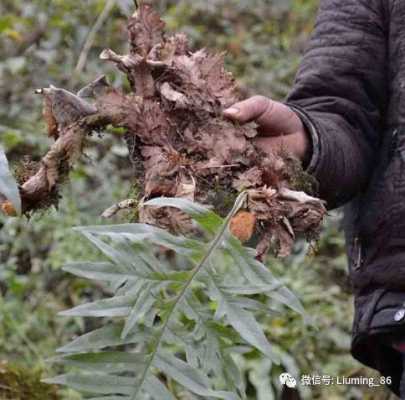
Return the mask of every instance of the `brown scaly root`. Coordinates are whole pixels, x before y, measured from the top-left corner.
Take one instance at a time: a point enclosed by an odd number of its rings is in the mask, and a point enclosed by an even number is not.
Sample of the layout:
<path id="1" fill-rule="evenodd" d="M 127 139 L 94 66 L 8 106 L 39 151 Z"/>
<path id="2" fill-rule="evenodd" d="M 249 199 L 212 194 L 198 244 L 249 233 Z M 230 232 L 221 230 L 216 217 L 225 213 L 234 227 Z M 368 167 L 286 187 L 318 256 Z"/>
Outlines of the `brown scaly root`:
<path id="1" fill-rule="evenodd" d="M 230 230 L 242 241 L 248 241 L 255 232 L 259 232 L 262 237 L 258 247 L 258 255 L 261 259 L 272 246 L 281 257 L 289 254 L 297 234 L 303 234 L 311 239 L 317 235 L 326 212 L 324 202 L 297 191 L 296 161 L 279 154 L 267 155 L 255 148 L 251 140 L 257 133 L 254 125 L 238 126 L 222 117 L 222 110 L 240 100 L 237 86 L 231 74 L 224 70 L 223 54 L 212 54 L 204 49 L 194 52 L 189 49 L 187 37 L 182 34 L 167 36 L 164 32 L 164 23 L 150 5 L 142 3 L 137 11 L 129 20 L 128 27 L 130 50 L 128 55 L 119 55 L 109 49 L 102 51 L 100 59 L 114 63 L 127 77 L 132 88 L 129 94 L 111 86 L 102 76 L 75 94 L 54 87 L 38 90 L 44 97 L 44 117 L 48 126 L 48 133 L 56 141 L 41 162 L 37 171 L 20 186 L 24 214 L 30 213 L 46 205 L 49 198 L 56 199 L 59 188 L 82 153 L 86 138 L 92 132 L 111 124 L 125 129 L 131 160 L 137 167 L 144 200 L 160 196 L 186 198 L 204 204 L 215 205 L 218 190 L 234 198 L 239 191 L 248 190 L 246 208 L 233 219 Z M 141 222 L 151 223 L 173 231 L 185 233 L 191 229 L 190 220 L 177 210 L 146 207 L 141 203 L 139 213 Z M 128 202 L 108 211 L 108 216 L 134 203 Z"/>

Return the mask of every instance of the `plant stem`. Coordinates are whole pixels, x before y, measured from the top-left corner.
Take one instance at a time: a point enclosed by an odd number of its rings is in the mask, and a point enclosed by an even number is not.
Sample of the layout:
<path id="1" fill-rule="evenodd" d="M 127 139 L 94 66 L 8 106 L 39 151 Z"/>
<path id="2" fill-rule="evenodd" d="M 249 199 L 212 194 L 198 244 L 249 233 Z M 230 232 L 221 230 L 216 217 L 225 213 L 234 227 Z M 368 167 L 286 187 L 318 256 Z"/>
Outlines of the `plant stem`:
<path id="1" fill-rule="evenodd" d="M 152 353 L 149 360 L 144 369 L 139 385 L 130 400 L 137 400 L 138 395 L 140 392 L 145 381 L 149 371 L 152 366 L 161 344 L 172 316 L 183 299 L 190 286 L 194 279 L 203 268 L 217 248 L 219 247 L 230 222 L 233 217 L 239 210 L 243 204 L 247 196 L 246 192 L 242 192 L 238 197 L 231 211 L 228 215 L 219 231 L 211 243 L 207 251 L 199 263 L 194 269 L 191 275 L 174 301 L 169 311 L 166 319 L 157 338 L 155 349 Z"/>

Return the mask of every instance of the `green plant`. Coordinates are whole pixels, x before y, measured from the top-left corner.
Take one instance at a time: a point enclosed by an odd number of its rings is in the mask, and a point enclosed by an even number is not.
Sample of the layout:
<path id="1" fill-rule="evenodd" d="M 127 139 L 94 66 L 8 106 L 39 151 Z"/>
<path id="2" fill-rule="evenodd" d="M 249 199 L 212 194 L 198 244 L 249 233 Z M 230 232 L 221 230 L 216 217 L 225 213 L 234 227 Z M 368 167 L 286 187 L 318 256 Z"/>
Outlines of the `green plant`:
<path id="1" fill-rule="evenodd" d="M 56 391 L 56 387 L 44 384 L 40 382 L 41 370 L 33 370 L 4 362 L 0 362 L 0 400 L 23 400 L 27 399 L 34 400 L 59 400 L 60 398 Z"/>
<path id="2" fill-rule="evenodd" d="M 148 206 L 170 207 L 177 208 L 190 216 L 203 235 L 195 238 L 176 236 L 150 225 L 131 224 L 77 228 L 78 230 L 109 258 L 111 262 L 89 263 L 85 262 L 68 265 L 65 270 L 81 277 L 107 282 L 114 293 L 113 297 L 82 305 L 61 313 L 66 316 L 121 318 L 108 321 L 100 328 L 81 336 L 59 350 L 63 355 L 56 360 L 80 369 L 45 381 L 49 383 L 64 384 L 86 393 L 107 396 L 95 398 L 107 400 L 119 399 L 132 400 L 148 398 L 159 399 L 185 398 L 178 389 L 178 384 L 187 390 L 189 398 L 246 399 L 244 380 L 233 357 L 239 353 L 260 352 L 274 363 L 279 363 L 279 358 L 268 341 L 259 322 L 261 317 L 272 312 L 271 302 L 280 302 L 305 315 L 299 300 L 274 277 L 270 270 L 254 258 L 255 250 L 246 248 L 228 231 L 229 222 L 246 200 L 246 194 L 240 194 L 233 209 L 225 220 L 206 208 L 188 200 L 163 198 L 148 201 Z M 158 253 L 162 247 L 176 255 L 173 264 Z"/>
<path id="3" fill-rule="evenodd" d="M 4 152 L 0 146 L 0 186 L 1 190 L 0 195 L 0 200 L 6 200 L 2 205 L 2 209 L 4 212 L 11 211 L 10 213 L 19 213 L 21 210 L 21 201 L 17 184 L 11 172 L 10 171 L 8 161 Z"/>

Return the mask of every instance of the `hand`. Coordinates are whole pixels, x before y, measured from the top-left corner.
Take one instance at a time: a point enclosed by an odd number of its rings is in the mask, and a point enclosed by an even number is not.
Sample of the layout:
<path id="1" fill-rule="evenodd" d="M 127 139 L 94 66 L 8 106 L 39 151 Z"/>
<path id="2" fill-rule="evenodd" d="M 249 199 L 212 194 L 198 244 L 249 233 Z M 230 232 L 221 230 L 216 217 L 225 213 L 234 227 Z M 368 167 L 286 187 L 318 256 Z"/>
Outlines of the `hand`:
<path id="1" fill-rule="evenodd" d="M 274 101 L 263 96 L 255 96 L 251 98 L 236 104 L 224 111 L 224 116 L 232 120 L 242 124 L 254 121 L 259 125 L 258 129 L 259 137 L 255 138 L 255 145 L 259 148 L 268 153 L 273 153 L 283 149 L 292 154 L 306 164 L 310 158 L 311 148 L 311 141 L 309 135 L 300 119 L 292 109 L 282 103 Z"/>

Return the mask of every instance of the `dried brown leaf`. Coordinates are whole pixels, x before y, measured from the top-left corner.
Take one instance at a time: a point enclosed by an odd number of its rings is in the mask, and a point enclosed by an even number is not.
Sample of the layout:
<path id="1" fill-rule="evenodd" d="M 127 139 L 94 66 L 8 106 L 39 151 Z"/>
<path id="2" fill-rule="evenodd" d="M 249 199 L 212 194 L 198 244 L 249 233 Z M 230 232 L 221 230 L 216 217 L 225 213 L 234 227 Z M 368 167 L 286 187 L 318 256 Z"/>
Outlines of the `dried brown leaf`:
<path id="1" fill-rule="evenodd" d="M 233 187 L 239 192 L 244 190 L 258 187 L 263 186 L 263 171 L 258 167 L 256 166 L 244 172 L 238 174 L 236 178 L 233 183 Z"/>
<path id="2" fill-rule="evenodd" d="M 97 108 L 83 99 L 68 91 L 63 89 L 57 88 L 51 85 L 49 88 L 40 89 L 35 92 L 38 94 L 42 94 L 45 98 L 45 108 L 47 123 L 56 124 L 57 128 L 60 130 L 68 126 L 82 118 L 97 112 Z"/>
<path id="3" fill-rule="evenodd" d="M 129 20 L 128 26 L 128 30 L 131 49 L 131 54 L 138 54 L 146 58 L 146 57 L 154 46 L 163 40 L 163 32 L 165 24 L 161 19 L 159 14 L 149 4 L 142 2 L 137 10 Z"/>
<path id="4" fill-rule="evenodd" d="M 52 111 L 52 104 L 51 100 L 47 97 L 44 98 L 43 109 L 43 115 L 45 122 L 47 126 L 48 134 L 48 136 L 54 138 L 55 140 L 57 139 L 59 135 L 58 130 L 58 125 Z"/>
<path id="5" fill-rule="evenodd" d="M 163 97 L 164 98 L 169 101 L 174 103 L 176 107 L 176 108 L 185 109 L 189 104 L 187 98 L 184 94 L 177 91 L 172 88 L 168 82 L 164 82 L 160 88 L 160 91 Z"/>
<path id="6" fill-rule="evenodd" d="M 279 224 L 272 228 L 272 241 L 274 244 L 274 250 L 277 257 L 284 258 L 291 255 L 293 248 L 295 240 L 295 236 L 291 235 L 291 233 L 287 227 L 283 224 Z"/>
<path id="7" fill-rule="evenodd" d="M 50 134 L 59 138 L 34 172 L 22 185 L 23 210 L 30 210 L 48 198 L 57 199 L 58 188 L 81 153 L 84 140 L 87 135 L 110 124 L 127 129 L 125 135 L 137 179 L 145 199 L 160 196 L 185 198 L 214 205 L 219 213 L 226 214 L 229 201 L 236 197 L 238 191 L 248 190 L 247 208 L 232 219 L 230 230 L 243 242 L 249 240 L 257 226 L 265 230 L 257 248 L 258 257 L 263 258 L 272 246 L 280 257 L 290 254 L 297 233 L 311 238 L 319 232 L 322 220 L 326 213 L 325 205 L 317 199 L 291 189 L 310 187 L 300 184 L 304 176 L 299 162 L 291 162 L 291 157 L 285 153 L 265 154 L 251 142 L 258 135 L 255 124 L 240 126 L 222 118 L 222 110 L 240 99 L 233 76 L 224 69 L 224 54 L 212 54 L 204 49 L 190 53 L 186 36 L 180 33 L 166 39 L 163 31 L 164 25 L 159 15 L 144 1 L 137 12 L 129 20 L 130 55 L 119 55 L 111 50 L 105 50 L 100 57 L 112 62 L 127 75 L 131 86 L 131 92 L 126 94 L 109 86 L 105 79 L 100 78 L 80 91 L 78 96 L 54 87 L 40 91 L 45 95 L 44 115 Z M 188 233 L 194 229 L 191 219 L 176 209 L 141 206 L 140 220 L 175 232 Z M 95 105 L 86 101 L 82 97 L 94 99 Z"/>

